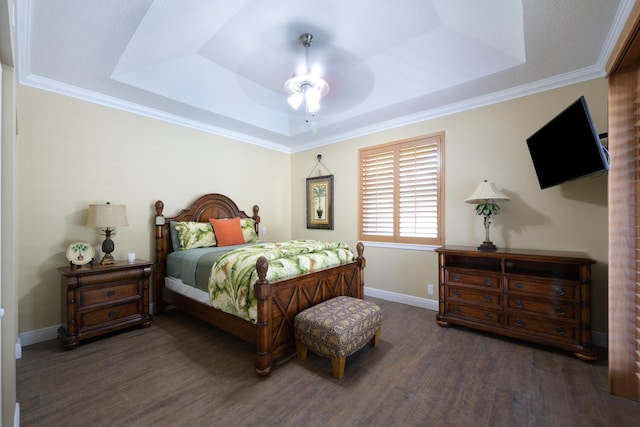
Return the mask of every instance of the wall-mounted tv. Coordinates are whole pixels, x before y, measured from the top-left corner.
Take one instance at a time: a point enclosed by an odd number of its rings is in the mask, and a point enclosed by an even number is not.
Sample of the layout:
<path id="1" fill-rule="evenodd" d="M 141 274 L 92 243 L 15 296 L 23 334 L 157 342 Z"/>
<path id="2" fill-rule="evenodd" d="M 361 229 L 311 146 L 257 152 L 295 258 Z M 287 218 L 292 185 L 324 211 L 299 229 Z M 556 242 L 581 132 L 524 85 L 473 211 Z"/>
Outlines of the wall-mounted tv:
<path id="1" fill-rule="evenodd" d="M 547 188 L 583 177 L 600 173 L 609 170 L 609 162 L 606 154 L 594 125 L 584 96 L 582 96 L 532 135 L 526 140 L 541 189 Z"/>

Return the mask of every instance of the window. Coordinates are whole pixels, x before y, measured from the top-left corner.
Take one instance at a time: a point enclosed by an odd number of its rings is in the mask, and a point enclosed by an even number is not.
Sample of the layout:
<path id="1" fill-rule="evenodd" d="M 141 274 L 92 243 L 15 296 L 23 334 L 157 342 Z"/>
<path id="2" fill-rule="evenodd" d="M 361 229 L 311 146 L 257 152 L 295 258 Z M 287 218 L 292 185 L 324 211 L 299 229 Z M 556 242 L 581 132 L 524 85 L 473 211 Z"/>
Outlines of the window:
<path id="1" fill-rule="evenodd" d="M 367 241 L 432 245 L 443 245 L 442 170 L 444 133 L 372 147 L 359 149 L 360 198 L 359 203 L 359 239 Z"/>

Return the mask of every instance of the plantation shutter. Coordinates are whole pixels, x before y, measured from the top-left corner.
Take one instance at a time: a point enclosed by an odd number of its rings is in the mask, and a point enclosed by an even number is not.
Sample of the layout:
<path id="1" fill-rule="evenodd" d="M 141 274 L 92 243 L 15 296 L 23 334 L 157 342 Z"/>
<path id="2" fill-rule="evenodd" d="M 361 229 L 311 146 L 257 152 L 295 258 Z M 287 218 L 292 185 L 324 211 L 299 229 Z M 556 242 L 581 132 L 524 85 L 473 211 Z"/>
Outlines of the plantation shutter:
<path id="1" fill-rule="evenodd" d="M 376 236 L 382 240 L 387 240 L 394 237 L 394 212 L 395 208 L 394 201 L 394 187 L 395 149 L 391 147 L 378 150 L 370 150 L 366 153 L 361 153 L 361 198 L 361 229 L 363 234 L 369 236 Z"/>
<path id="2" fill-rule="evenodd" d="M 360 150 L 360 220 L 359 239 L 366 240 L 388 242 L 438 245 L 442 244 L 441 168 L 442 160 L 441 146 L 442 134 L 375 147 Z"/>

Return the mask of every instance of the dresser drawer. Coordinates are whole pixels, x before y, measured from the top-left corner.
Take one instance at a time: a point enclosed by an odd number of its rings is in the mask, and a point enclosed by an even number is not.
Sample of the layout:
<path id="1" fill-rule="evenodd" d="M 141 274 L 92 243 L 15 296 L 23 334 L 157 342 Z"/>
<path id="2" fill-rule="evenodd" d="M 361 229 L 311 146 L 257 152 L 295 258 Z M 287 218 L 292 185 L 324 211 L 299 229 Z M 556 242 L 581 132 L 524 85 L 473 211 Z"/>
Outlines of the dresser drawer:
<path id="1" fill-rule="evenodd" d="M 501 307 L 502 301 L 502 295 L 499 293 L 487 292 L 482 289 L 464 287 L 450 286 L 446 288 L 447 298 L 463 300 L 465 301 L 483 305 Z"/>
<path id="2" fill-rule="evenodd" d="M 541 318 L 522 316 L 515 313 L 508 313 L 506 317 L 506 327 L 511 330 L 536 334 L 541 334 L 557 340 L 565 341 L 571 343 L 579 342 L 579 328 L 575 325 L 553 321 L 547 318 Z"/>
<path id="3" fill-rule="evenodd" d="M 573 322 L 577 322 L 579 310 L 577 304 L 570 303 L 560 298 L 539 299 L 522 296 L 512 295 L 506 295 L 506 304 L 507 308 L 515 312 L 530 313 L 536 315 L 542 315 L 547 316 L 552 319 L 556 319 Z"/>
<path id="4" fill-rule="evenodd" d="M 485 288 L 500 289 L 500 276 L 497 274 L 488 274 L 480 272 L 476 272 L 467 270 L 449 269 L 445 269 L 445 280 L 448 285 L 462 284 L 480 286 Z"/>
<path id="5" fill-rule="evenodd" d="M 101 286 L 95 286 L 84 288 L 80 288 L 79 293 L 79 309 L 100 304 L 112 304 L 121 300 L 137 296 L 140 294 L 138 283 L 134 282 L 129 282 L 115 285 Z"/>
<path id="6" fill-rule="evenodd" d="M 138 306 L 138 301 L 133 301 L 128 303 L 115 305 L 99 309 L 86 311 L 79 314 L 80 326 L 81 331 L 94 327 L 103 326 L 108 323 L 117 322 L 129 317 L 134 316 L 140 317 Z"/>
<path id="7" fill-rule="evenodd" d="M 486 323 L 495 324 L 501 327 L 502 321 L 502 316 L 499 311 L 471 305 L 455 303 L 456 302 L 447 302 L 445 309 L 447 316 L 471 319 L 475 321 L 480 321 Z"/>
<path id="8" fill-rule="evenodd" d="M 579 286 L 577 282 L 565 281 L 556 279 L 536 280 L 536 279 L 507 276 L 505 277 L 507 293 L 515 292 L 531 295 L 539 295 L 545 297 L 551 297 L 572 300 L 579 300 Z"/>

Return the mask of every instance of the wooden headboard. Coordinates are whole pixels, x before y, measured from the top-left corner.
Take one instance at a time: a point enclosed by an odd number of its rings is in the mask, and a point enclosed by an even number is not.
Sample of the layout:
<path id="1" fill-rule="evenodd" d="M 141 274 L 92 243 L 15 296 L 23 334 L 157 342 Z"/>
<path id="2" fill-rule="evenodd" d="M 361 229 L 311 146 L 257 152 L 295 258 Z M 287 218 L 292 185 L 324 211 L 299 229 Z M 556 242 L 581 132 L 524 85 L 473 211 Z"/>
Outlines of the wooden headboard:
<path id="1" fill-rule="evenodd" d="M 155 234 L 156 238 L 155 253 L 154 286 L 156 304 L 162 300 L 161 295 L 164 278 L 166 274 L 166 265 L 167 255 L 174 250 L 169 227 L 170 221 L 185 221 L 208 222 L 209 218 L 231 218 L 235 217 L 246 218 L 251 218 L 255 220 L 255 231 L 259 236 L 259 226 L 260 220 L 258 204 L 253 206 L 253 215 L 249 216 L 243 211 L 239 209 L 235 202 L 225 195 L 215 193 L 211 193 L 202 196 L 195 200 L 190 207 L 182 210 L 176 215 L 172 217 L 165 217 L 163 213 L 164 203 L 159 199 L 155 204 Z M 163 308 L 156 306 L 157 311 Z"/>

